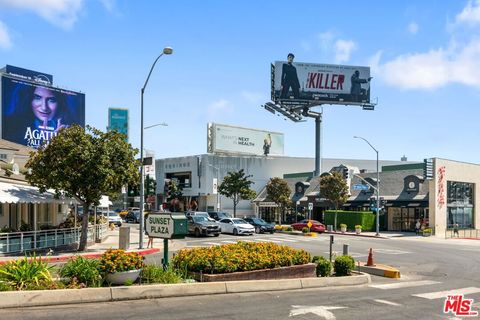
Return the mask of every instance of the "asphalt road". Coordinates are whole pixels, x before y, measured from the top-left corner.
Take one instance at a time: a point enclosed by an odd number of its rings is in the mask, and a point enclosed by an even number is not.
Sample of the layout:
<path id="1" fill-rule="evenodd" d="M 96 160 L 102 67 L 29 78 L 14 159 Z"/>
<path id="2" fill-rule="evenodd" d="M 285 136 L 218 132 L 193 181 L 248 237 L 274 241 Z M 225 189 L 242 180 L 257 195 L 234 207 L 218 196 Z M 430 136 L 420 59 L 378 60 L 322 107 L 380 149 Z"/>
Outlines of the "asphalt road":
<path id="1" fill-rule="evenodd" d="M 374 262 L 387 264 L 400 268 L 402 275 L 400 280 L 372 277 L 373 282 L 370 286 L 343 288 L 330 288 L 260 293 L 217 295 L 92 304 L 1 310 L 1 319 L 63 319 L 67 316 L 74 315 L 75 319 L 201 319 L 205 318 L 226 319 L 435 319 L 455 319 L 454 314 L 443 314 L 443 307 L 446 295 L 454 293 L 464 293 L 466 298 L 474 299 L 474 311 L 480 307 L 480 241 L 462 240 L 439 240 L 423 238 L 409 237 L 398 239 L 385 239 L 365 238 L 336 235 L 333 249 L 340 255 L 344 244 L 349 244 L 350 253 L 357 259 L 366 261 L 369 247 L 374 249 Z M 276 234 L 272 234 L 237 237 L 224 234 L 217 238 L 192 238 L 188 237 L 184 240 L 187 247 L 200 246 L 235 242 L 239 240 L 256 241 L 270 241 L 304 249 L 315 255 L 329 256 L 329 235 L 323 235 L 313 238 Z M 162 255 L 150 257 L 158 262 Z"/>

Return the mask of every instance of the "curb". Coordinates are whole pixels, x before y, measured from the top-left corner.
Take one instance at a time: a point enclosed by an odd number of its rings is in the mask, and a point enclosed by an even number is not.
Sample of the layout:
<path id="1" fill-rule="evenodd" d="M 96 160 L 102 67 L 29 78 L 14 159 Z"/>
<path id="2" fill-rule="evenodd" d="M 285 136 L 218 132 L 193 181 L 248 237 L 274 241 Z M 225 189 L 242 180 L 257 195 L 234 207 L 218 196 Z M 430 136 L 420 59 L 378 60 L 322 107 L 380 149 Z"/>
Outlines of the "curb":
<path id="1" fill-rule="evenodd" d="M 22 291 L 0 292 L 0 309 L 39 306 L 73 304 L 97 302 L 105 302 L 160 298 L 218 294 L 224 294 L 248 292 L 276 291 L 317 288 L 336 286 L 350 286 L 371 284 L 371 278 L 369 274 L 362 273 L 358 275 L 346 277 L 309 278 L 241 281 L 196 283 L 190 284 L 186 283 L 176 284 L 162 284 L 135 286 L 127 286 L 103 288 L 69 289 L 54 290 Z"/>
<path id="2" fill-rule="evenodd" d="M 77 256 L 81 256 L 85 258 L 99 258 L 103 255 L 103 251 L 98 253 L 91 253 L 81 254 L 83 253 L 74 254 L 59 256 L 55 256 L 41 257 L 42 260 L 48 263 L 55 263 L 67 261 L 73 257 Z M 147 255 L 159 252 L 162 250 L 156 248 L 152 248 L 150 249 L 132 250 L 126 252 L 136 252 L 141 255 Z M 16 257 L 10 260 L 0 261 L 0 265 L 6 264 L 7 263 L 11 261 L 14 261 L 24 259 L 24 257 Z"/>
<path id="3" fill-rule="evenodd" d="M 401 277 L 400 272 L 400 270 L 393 267 L 381 264 L 376 264 L 373 266 L 366 266 L 366 264 L 362 262 L 359 262 L 358 270 L 369 274 L 385 277 L 390 278 L 398 279 Z"/>
<path id="4" fill-rule="evenodd" d="M 373 238 L 380 239 L 390 239 L 389 237 L 383 236 L 367 235 L 363 234 L 347 233 L 335 232 L 325 231 L 325 234 L 338 235 L 354 236 L 361 237 Z"/>

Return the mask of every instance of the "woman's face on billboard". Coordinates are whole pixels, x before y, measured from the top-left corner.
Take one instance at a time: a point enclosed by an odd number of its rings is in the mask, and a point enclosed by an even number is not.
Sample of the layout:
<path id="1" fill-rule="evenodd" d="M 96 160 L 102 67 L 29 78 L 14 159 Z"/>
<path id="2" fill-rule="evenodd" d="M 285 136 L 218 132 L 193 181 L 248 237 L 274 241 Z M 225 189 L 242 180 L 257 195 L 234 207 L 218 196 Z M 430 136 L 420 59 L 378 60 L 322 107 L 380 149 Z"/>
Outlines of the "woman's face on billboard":
<path id="1" fill-rule="evenodd" d="M 34 92 L 32 102 L 32 110 L 35 116 L 40 120 L 45 122 L 51 120 L 55 115 L 57 108 L 57 101 L 56 97 L 53 92 L 49 89 L 42 87 L 37 87 Z"/>

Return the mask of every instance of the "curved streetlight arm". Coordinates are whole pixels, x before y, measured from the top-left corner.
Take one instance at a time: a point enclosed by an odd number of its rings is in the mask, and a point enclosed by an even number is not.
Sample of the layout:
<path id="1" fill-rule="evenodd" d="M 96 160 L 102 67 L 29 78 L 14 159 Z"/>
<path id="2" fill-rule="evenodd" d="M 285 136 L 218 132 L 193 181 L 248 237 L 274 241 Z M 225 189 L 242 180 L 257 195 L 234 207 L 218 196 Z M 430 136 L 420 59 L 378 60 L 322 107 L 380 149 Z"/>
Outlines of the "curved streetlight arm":
<path id="1" fill-rule="evenodd" d="M 142 93 L 143 93 L 148 83 L 150 77 L 157 62 L 160 58 L 161 57 L 165 54 L 162 52 L 156 59 L 152 65 L 148 75 L 147 77 L 144 85 L 141 89 Z"/>
<path id="2" fill-rule="evenodd" d="M 354 136 L 353 138 L 356 138 L 364 140 L 374 151 L 378 153 L 378 150 L 372 146 L 372 144 L 366 139 L 362 137 L 358 136 Z"/>

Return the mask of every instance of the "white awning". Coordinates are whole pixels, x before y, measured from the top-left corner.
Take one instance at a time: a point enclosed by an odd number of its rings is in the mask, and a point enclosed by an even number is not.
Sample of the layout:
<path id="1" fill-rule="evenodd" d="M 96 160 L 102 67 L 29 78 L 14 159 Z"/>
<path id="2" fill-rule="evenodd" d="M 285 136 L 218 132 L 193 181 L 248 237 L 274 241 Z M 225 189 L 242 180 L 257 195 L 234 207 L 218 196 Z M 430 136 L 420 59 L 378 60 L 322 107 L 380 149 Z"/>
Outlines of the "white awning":
<path id="1" fill-rule="evenodd" d="M 39 189 L 33 186 L 0 182 L 0 203 L 72 203 L 76 201 L 70 198 L 65 198 L 55 199 L 55 194 L 51 191 L 47 191 L 43 193 L 40 193 Z"/>
<path id="2" fill-rule="evenodd" d="M 100 198 L 100 203 L 97 207 L 103 208 L 107 208 L 112 205 L 112 201 L 110 201 L 108 196 L 102 196 L 101 200 Z"/>

